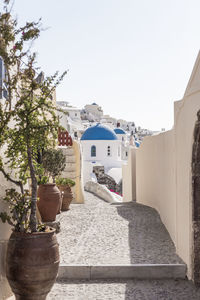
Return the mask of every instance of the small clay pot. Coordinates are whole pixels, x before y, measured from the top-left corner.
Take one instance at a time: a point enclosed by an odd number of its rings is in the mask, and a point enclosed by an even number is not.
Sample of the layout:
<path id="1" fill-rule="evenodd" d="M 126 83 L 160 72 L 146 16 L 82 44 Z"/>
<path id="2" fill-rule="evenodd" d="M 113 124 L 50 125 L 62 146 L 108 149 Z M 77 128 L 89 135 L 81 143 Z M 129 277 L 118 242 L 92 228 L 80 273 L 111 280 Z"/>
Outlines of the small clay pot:
<path id="1" fill-rule="evenodd" d="M 39 185 L 38 192 L 39 201 L 37 203 L 38 208 L 43 222 L 51 222 L 55 221 L 56 217 L 56 215 L 60 209 L 62 204 L 62 200 L 60 191 L 54 182 L 51 184 L 45 184 Z"/>
<path id="2" fill-rule="evenodd" d="M 62 197 L 62 204 L 61 211 L 65 211 L 69 210 L 70 203 L 72 202 L 73 198 L 73 192 L 72 194 L 71 187 L 68 185 L 59 185 L 58 187 L 61 193 Z"/>

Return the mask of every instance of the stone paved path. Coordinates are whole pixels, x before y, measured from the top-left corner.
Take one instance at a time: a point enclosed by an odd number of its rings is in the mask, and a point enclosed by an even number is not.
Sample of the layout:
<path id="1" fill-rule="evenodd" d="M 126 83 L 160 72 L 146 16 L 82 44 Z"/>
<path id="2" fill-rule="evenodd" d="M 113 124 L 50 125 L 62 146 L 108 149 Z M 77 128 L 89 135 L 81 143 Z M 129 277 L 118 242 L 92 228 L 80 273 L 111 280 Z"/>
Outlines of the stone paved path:
<path id="1" fill-rule="evenodd" d="M 184 280 L 152 280 L 154 281 L 146 280 L 131 280 L 116 282 L 118 281 L 110 281 L 94 281 L 90 282 L 84 281 L 76 281 L 60 282 L 55 284 L 53 289 L 47 298 L 47 300 L 200 300 L 200 289 L 195 288 L 192 282 Z"/>
<path id="2" fill-rule="evenodd" d="M 137 203 L 129 203 L 122 205 L 115 205 L 107 203 L 92 194 L 85 192 L 85 204 L 72 204 L 70 211 L 62 213 L 58 218 L 61 223 L 61 233 L 58 234 L 58 240 L 60 245 L 61 263 L 72 264 L 86 264 L 90 265 L 107 264 L 115 264 L 160 263 L 164 264 L 171 263 L 182 263 L 180 259 L 175 253 L 175 249 L 167 231 L 162 223 L 158 214 L 154 209 Z"/>
<path id="3" fill-rule="evenodd" d="M 59 216 L 61 223 L 62 231 L 58 234 L 58 238 L 60 245 L 61 259 L 61 263 L 76 264 L 109 264 L 142 263 L 174 263 L 181 262 L 180 258 L 175 254 L 174 246 L 165 228 L 161 222 L 158 214 L 154 209 L 134 203 L 123 205 L 111 205 L 101 200 L 89 193 L 86 193 L 86 203 L 82 205 L 73 204 L 70 211 L 63 213 Z M 192 282 L 185 280 L 130 280 L 80 281 L 61 281 L 56 283 L 46 300 L 200 300 L 200 289 L 195 288 Z"/>

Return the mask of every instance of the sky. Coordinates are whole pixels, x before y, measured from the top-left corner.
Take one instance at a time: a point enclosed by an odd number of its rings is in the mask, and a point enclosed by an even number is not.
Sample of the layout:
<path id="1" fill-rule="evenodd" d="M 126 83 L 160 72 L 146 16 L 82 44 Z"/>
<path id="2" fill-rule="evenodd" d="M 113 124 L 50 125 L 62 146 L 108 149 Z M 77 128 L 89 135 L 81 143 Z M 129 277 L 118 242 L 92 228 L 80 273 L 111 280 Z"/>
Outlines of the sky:
<path id="1" fill-rule="evenodd" d="M 104 113 L 116 118 L 120 118 L 130 121 L 134 121 L 137 126 L 154 130 L 171 129 L 173 125 L 173 102 L 182 99 L 197 55 L 200 47 L 200 20 L 199 16 L 200 6 L 199 0 L 69 0 L 15 0 L 13 14 L 17 16 L 20 25 L 27 21 L 33 21 L 41 17 L 44 30 L 34 45 L 34 50 L 38 53 L 37 60 L 40 67 L 48 76 L 58 71 L 68 70 L 68 74 L 57 89 L 57 101 L 69 101 L 71 105 L 82 108 L 87 104 L 95 102 L 103 108 Z"/>

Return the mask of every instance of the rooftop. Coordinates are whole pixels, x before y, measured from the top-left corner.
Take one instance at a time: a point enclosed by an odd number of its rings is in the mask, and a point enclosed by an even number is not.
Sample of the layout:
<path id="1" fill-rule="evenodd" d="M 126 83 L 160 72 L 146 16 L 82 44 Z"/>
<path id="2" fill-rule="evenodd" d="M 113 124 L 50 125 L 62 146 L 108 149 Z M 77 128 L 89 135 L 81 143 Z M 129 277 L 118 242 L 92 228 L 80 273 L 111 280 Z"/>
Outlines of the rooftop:
<path id="1" fill-rule="evenodd" d="M 113 130 L 106 126 L 99 123 L 94 126 L 87 128 L 83 135 L 82 134 L 81 140 L 117 140 L 117 136 Z"/>

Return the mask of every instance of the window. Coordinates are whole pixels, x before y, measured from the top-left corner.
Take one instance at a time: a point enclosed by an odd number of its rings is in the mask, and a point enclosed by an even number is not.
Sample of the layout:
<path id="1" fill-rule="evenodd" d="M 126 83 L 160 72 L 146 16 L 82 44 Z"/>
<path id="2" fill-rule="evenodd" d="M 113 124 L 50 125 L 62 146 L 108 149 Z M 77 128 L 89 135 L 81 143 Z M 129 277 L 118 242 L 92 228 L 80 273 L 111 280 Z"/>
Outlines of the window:
<path id="1" fill-rule="evenodd" d="M 111 156 L 111 150 L 109 145 L 107 148 L 107 156 Z"/>
<path id="2" fill-rule="evenodd" d="M 7 88 L 5 82 L 6 76 L 6 72 L 4 64 L 2 59 L 0 56 L 0 99 L 5 98 L 7 98 Z"/>
<path id="3" fill-rule="evenodd" d="M 91 157 L 96 157 L 96 146 L 93 145 L 91 148 Z"/>

